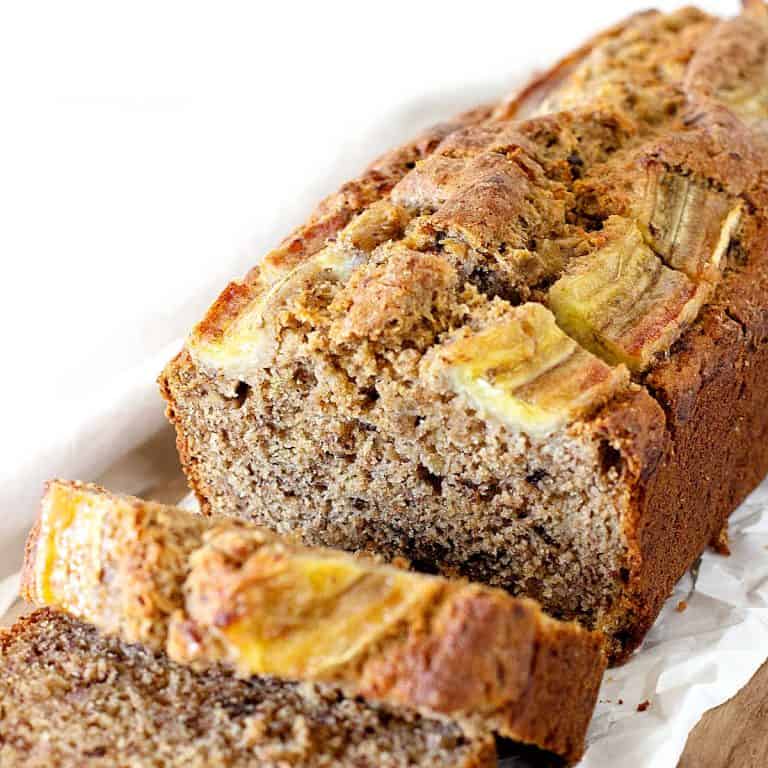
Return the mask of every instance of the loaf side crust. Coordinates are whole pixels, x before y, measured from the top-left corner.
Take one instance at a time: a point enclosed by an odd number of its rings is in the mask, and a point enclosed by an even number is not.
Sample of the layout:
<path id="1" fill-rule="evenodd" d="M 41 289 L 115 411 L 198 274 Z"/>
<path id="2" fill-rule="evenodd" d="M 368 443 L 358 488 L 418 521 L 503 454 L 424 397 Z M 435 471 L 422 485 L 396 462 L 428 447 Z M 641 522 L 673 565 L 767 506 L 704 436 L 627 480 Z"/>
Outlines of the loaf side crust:
<path id="1" fill-rule="evenodd" d="M 640 643 L 676 583 L 709 543 L 715 545 L 730 515 L 768 472 L 768 298 L 768 256 L 764 230 L 756 231 L 749 246 L 750 265 L 728 276 L 715 302 L 676 347 L 670 358 L 652 372 L 647 381 L 650 394 L 642 393 L 602 413 L 595 426 L 624 453 L 626 472 L 632 479 L 632 516 L 628 518 L 628 531 L 635 546 L 635 567 L 621 605 L 617 607 L 616 630 L 623 644 L 616 661 L 621 661 Z M 659 429 L 658 409 L 664 413 L 664 430 Z"/>

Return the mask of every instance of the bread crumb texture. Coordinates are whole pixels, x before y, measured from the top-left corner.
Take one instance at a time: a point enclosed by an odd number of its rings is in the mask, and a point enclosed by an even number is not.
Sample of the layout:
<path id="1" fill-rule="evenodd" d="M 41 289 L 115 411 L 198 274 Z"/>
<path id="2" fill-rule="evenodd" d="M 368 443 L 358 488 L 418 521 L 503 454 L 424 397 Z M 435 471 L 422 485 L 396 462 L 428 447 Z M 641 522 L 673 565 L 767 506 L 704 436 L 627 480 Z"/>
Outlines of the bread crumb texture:
<path id="1" fill-rule="evenodd" d="M 411 768 L 432 766 L 482 768 L 495 765 L 494 746 L 488 738 L 468 739 L 456 726 L 370 706 L 344 697 L 332 689 L 259 678 L 242 681 L 220 668 L 198 673 L 169 661 L 164 655 L 101 636 L 94 628 L 62 615 L 41 609 L 0 635 L 0 764 L 5 768 L 34 768 L 94 766 L 156 767 L 217 765 L 234 767 L 285 768 L 292 766 L 368 768 Z"/>

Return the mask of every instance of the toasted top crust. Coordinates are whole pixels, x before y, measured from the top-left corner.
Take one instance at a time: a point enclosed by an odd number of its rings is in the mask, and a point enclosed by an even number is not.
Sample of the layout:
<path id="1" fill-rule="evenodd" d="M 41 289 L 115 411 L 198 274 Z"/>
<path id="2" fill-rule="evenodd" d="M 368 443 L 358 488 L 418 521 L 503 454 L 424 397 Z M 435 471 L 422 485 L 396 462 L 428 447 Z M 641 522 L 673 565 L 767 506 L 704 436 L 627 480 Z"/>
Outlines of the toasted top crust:
<path id="1" fill-rule="evenodd" d="M 501 590 L 409 572 L 330 550 L 304 548 L 257 527 L 232 520 L 211 520 L 180 510 L 112 494 L 94 486 L 54 481 L 48 485 L 37 524 L 30 537 L 21 592 L 31 602 L 64 610 L 122 639 L 166 651 L 172 660 L 204 667 L 226 661 L 244 675 L 263 674 L 337 685 L 353 695 L 456 719 L 472 732 L 491 729 L 516 740 L 531 742 L 575 760 L 579 755 L 605 663 L 601 637 L 576 625 L 548 619 L 534 602 L 513 598 Z"/>
<path id="2" fill-rule="evenodd" d="M 255 370 L 270 366 L 278 353 L 311 334 L 310 355 L 328 347 L 334 359 L 352 356 L 360 344 L 384 357 L 411 346 L 418 331 L 418 352 L 440 358 L 440 345 L 466 332 L 471 321 L 462 309 L 483 298 L 515 305 L 531 300 L 551 307 L 557 324 L 582 348 L 617 369 L 608 390 L 557 393 L 562 408 L 547 422 L 552 430 L 588 417 L 610 397 L 627 394 L 626 365 L 639 384 L 710 302 L 739 249 L 740 234 L 757 214 L 751 202 L 768 166 L 766 79 L 768 75 L 768 17 L 761 2 L 749 2 L 741 16 L 724 22 L 690 7 L 668 15 L 651 12 L 637 15 L 594 38 L 508 101 L 464 116 L 390 155 L 321 206 L 309 222 L 238 283 L 230 284 L 189 338 L 186 349 L 199 366 L 230 379 L 248 381 Z M 541 421 L 518 416 L 538 398 L 533 376 L 523 397 L 507 394 L 504 409 L 477 408 L 512 430 L 541 438 Z M 455 384 L 447 394 L 474 401 L 467 389 Z M 584 357 L 584 379 L 595 362 Z M 579 408 L 564 403 L 571 395 Z"/>

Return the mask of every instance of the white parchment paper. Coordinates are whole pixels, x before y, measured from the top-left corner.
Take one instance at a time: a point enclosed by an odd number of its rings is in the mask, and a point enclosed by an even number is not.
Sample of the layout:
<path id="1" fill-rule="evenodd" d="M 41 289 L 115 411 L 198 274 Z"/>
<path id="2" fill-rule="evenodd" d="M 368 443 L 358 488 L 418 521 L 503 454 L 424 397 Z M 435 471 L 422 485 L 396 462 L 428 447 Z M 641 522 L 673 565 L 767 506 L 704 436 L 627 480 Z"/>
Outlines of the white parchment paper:
<path id="1" fill-rule="evenodd" d="M 726 557 L 707 550 L 702 557 L 695 580 L 691 573 L 682 578 L 639 652 L 624 666 L 607 672 L 589 734 L 589 747 L 581 765 L 585 768 L 614 768 L 619 765 L 635 768 L 671 768 L 677 764 L 689 732 L 705 711 L 729 699 L 749 680 L 766 659 L 768 652 L 768 481 L 764 482 L 732 516 L 729 530 L 731 555 Z M 682 611 L 677 608 L 681 600 L 688 606 Z M 647 710 L 637 710 L 646 701 Z"/>

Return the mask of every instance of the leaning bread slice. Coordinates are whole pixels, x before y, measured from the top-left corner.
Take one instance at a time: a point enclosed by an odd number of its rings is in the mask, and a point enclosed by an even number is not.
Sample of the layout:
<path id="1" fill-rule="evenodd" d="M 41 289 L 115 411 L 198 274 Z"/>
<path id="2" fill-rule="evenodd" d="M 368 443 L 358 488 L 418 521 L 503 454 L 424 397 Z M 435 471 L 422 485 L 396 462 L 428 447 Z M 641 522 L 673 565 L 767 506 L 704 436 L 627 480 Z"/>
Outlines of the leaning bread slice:
<path id="1" fill-rule="evenodd" d="M 214 765 L 232 768 L 459 768 L 489 768 L 495 764 L 495 749 L 491 737 L 467 737 L 456 724 L 374 706 L 342 697 L 339 692 L 326 687 L 257 678 L 245 681 L 220 666 L 198 672 L 170 661 L 165 654 L 100 635 L 95 628 L 45 608 L 23 618 L 10 629 L 0 633 L 0 764 L 5 768 L 67 768 L 121 766 L 128 768 L 201 768 Z"/>
<path id="2" fill-rule="evenodd" d="M 230 519 L 210 519 L 178 509 L 111 494 L 94 486 L 56 481 L 48 484 L 39 519 L 28 542 L 22 592 L 31 602 L 62 609 L 124 640 L 167 652 L 172 660 L 202 667 L 225 662 L 244 676 L 263 675 L 335 685 L 350 694 L 429 715 L 453 718 L 469 733 L 492 731 L 517 741 L 531 743 L 575 761 L 579 757 L 605 663 L 601 635 L 546 617 L 534 601 L 514 599 L 502 590 L 414 573 L 331 550 L 305 548 L 250 524 Z"/>

